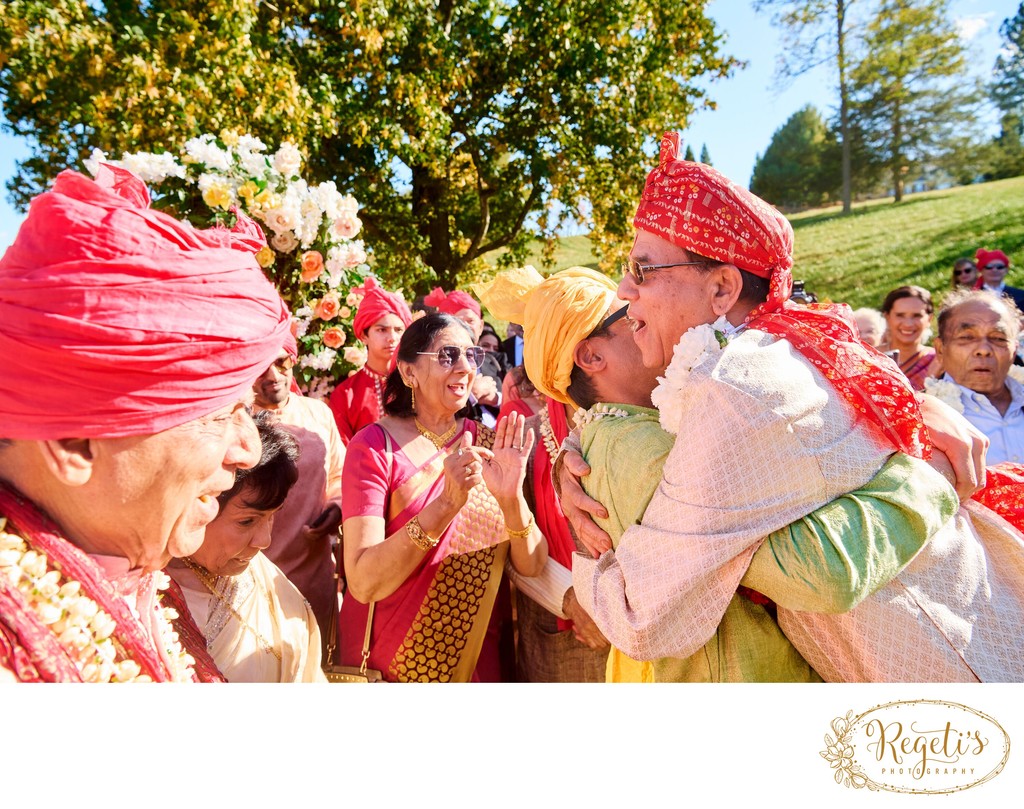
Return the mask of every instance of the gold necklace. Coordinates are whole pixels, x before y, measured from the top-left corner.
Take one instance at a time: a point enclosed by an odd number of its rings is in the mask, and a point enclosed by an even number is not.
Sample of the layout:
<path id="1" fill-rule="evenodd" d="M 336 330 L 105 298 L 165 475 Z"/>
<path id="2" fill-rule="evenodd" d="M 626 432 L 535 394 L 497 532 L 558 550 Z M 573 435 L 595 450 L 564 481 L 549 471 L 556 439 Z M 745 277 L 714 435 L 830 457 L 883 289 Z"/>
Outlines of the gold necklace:
<path id="1" fill-rule="evenodd" d="M 436 433 L 430 430 L 420 423 L 418 419 L 414 418 L 414 422 L 417 429 L 420 434 L 430 440 L 438 450 L 442 450 L 454 435 L 458 425 L 457 421 L 443 434 Z"/>
<path id="2" fill-rule="evenodd" d="M 220 603 L 224 605 L 240 624 L 251 633 L 259 641 L 266 651 L 271 652 L 280 664 L 282 660 L 282 655 L 273 645 L 266 640 L 264 636 L 248 623 L 242 617 L 231 604 L 216 588 L 217 581 L 222 577 L 214 576 L 204 567 L 195 562 L 189 557 L 182 557 L 181 561 L 194 573 L 200 581 Z M 254 588 L 261 590 L 252 572 L 248 571 L 253 580 Z"/>

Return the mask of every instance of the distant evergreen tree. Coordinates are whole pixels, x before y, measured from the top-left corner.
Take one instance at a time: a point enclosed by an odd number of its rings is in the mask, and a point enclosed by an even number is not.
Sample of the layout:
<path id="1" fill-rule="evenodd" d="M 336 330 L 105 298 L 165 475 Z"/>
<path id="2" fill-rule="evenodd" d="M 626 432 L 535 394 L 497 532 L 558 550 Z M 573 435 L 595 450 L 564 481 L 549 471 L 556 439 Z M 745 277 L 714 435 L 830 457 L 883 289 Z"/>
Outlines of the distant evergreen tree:
<path id="1" fill-rule="evenodd" d="M 841 155 L 836 139 L 815 107 L 808 105 L 795 113 L 775 132 L 765 153 L 756 160 L 750 187 L 753 192 L 779 207 L 797 209 L 815 206 L 839 198 L 841 187 Z"/>
<path id="2" fill-rule="evenodd" d="M 684 154 L 684 160 L 692 162 L 696 160 L 691 146 L 687 144 Z"/>
<path id="3" fill-rule="evenodd" d="M 706 144 L 702 144 L 702 148 L 700 158 L 700 162 L 709 166 L 713 165 L 712 162 L 709 151 L 708 150 Z"/>
<path id="4" fill-rule="evenodd" d="M 995 80 L 989 87 L 990 95 L 996 105 L 1005 114 L 1020 114 L 1024 105 L 1024 1 L 1018 8 L 1016 15 L 1003 21 L 1000 27 L 1000 32 L 1002 39 L 1002 50 L 995 62 L 994 68 Z"/>

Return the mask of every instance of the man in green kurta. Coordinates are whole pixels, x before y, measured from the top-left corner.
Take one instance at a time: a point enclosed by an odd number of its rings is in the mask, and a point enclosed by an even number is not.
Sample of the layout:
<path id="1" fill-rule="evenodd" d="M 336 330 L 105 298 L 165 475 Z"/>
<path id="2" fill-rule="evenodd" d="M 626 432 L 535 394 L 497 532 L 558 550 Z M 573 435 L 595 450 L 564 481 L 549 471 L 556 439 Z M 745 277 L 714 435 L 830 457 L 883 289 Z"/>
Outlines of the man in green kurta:
<path id="1" fill-rule="evenodd" d="M 608 663 L 610 681 L 711 682 L 809 682 L 821 680 L 780 630 L 774 616 L 775 603 L 790 609 L 820 612 L 845 612 L 893 578 L 958 509 L 957 498 L 942 476 L 925 463 L 897 453 L 865 487 L 833 501 L 804 518 L 770 535 L 755 555 L 741 587 L 728 606 L 717 631 L 703 647 L 688 658 L 661 658 L 646 666 L 613 649 Z M 544 280 L 523 281 L 523 273 L 512 276 L 523 290 L 527 372 L 545 394 L 586 409 L 579 435 L 583 455 L 593 471 L 582 480 L 587 494 L 604 504 L 610 516 L 598 522 L 615 544 L 628 527 L 639 523 L 662 478 L 663 466 L 675 439 L 662 429 L 650 399 L 655 377 L 645 373 L 622 304 L 614 298 L 614 285 L 602 275 L 574 268 Z M 594 309 L 596 326 L 580 335 L 580 307 Z M 545 362 L 531 366 L 531 359 L 541 356 Z"/>

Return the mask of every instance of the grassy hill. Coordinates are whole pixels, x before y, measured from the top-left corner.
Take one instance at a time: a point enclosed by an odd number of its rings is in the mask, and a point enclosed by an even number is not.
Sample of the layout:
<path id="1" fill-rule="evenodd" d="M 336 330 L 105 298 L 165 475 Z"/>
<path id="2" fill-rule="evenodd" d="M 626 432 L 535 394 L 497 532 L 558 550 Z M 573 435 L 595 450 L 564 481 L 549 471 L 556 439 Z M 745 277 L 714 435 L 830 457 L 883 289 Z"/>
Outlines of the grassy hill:
<path id="1" fill-rule="evenodd" d="M 1024 287 L 1024 176 L 1007 180 L 910 195 L 897 206 L 888 199 L 856 204 L 850 217 L 840 216 L 840 207 L 803 212 L 789 217 L 795 229 L 795 278 L 805 280 L 807 289 L 817 294 L 820 300 L 845 301 L 855 308 L 865 306 L 879 307 L 887 291 L 905 284 L 916 284 L 940 294 L 948 289 L 953 260 L 960 256 L 973 256 L 977 247 L 1000 248 L 1009 255 L 1013 264 L 1007 282 Z M 578 264 L 597 266 L 587 236 L 564 238 L 557 253 L 555 270 Z M 540 245 L 531 259 L 539 268 Z"/>

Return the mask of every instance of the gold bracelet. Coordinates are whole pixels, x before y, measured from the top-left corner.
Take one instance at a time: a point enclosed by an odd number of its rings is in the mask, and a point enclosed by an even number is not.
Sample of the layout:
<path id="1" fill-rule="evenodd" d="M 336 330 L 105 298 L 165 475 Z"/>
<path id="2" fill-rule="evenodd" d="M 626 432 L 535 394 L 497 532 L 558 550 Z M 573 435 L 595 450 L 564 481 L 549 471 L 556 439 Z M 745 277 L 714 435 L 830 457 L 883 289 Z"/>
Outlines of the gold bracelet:
<path id="1" fill-rule="evenodd" d="M 513 530 L 506 525 L 506 532 L 510 539 L 524 539 L 529 536 L 534 526 L 534 519 L 532 514 L 525 528 L 520 530 Z"/>
<path id="2" fill-rule="evenodd" d="M 435 538 L 430 537 L 422 527 L 419 521 L 418 516 L 414 516 L 405 526 L 408 535 L 412 543 L 421 551 L 428 552 L 439 543 L 441 537 Z"/>

